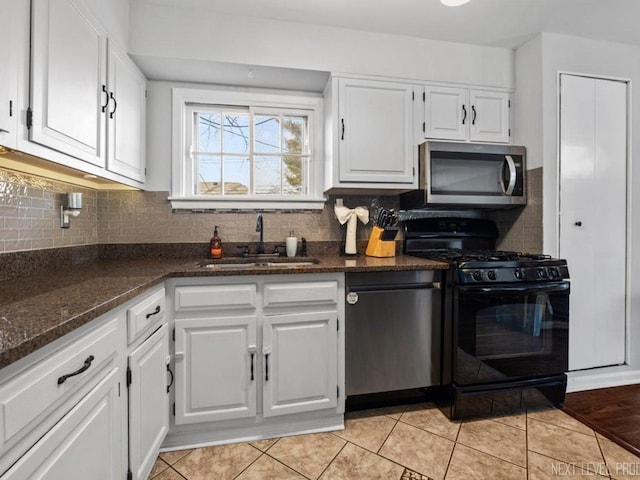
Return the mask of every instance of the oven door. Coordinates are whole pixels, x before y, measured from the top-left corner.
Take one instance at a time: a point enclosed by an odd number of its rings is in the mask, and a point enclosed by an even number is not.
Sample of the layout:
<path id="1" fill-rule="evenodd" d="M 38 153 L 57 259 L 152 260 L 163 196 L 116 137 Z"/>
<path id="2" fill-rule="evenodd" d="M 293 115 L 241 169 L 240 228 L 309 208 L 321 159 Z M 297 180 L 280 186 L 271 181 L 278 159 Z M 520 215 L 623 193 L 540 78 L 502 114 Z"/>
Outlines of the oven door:
<path id="1" fill-rule="evenodd" d="M 453 360 L 453 382 L 458 385 L 465 385 L 525 378 L 532 378 L 564 373 L 568 370 L 569 282 L 546 282 L 548 283 L 458 286 L 454 291 L 454 351 L 458 353 Z"/>

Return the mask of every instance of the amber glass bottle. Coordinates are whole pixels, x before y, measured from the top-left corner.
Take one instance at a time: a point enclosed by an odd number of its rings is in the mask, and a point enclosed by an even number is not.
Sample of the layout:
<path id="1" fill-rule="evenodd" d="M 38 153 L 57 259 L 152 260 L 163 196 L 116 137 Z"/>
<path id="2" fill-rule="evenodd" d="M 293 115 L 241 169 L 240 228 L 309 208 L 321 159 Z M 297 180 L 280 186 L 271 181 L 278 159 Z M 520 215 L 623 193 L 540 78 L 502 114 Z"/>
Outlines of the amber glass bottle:
<path id="1" fill-rule="evenodd" d="M 222 259 L 222 241 L 218 234 L 218 228 L 217 224 L 214 228 L 213 236 L 210 240 L 210 259 Z"/>

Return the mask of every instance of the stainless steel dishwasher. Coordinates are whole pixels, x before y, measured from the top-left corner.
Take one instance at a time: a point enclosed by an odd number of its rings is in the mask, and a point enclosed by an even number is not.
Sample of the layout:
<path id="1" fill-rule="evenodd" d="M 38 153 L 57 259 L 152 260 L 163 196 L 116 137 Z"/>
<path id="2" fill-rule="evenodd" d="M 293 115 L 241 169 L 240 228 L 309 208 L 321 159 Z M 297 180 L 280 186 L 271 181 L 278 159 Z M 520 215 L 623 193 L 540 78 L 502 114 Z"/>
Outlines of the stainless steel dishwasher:
<path id="1" fill-rule="evenodd" d="M 406 271 L 402 272 L 378 272 L 346 273 L 346 306 L 346 395 L 350 396 L 410 389 L 439 385 L 441 380 L 440 368 L 441 336 L 441 298 L 438 273 L 433 271 Z"/>

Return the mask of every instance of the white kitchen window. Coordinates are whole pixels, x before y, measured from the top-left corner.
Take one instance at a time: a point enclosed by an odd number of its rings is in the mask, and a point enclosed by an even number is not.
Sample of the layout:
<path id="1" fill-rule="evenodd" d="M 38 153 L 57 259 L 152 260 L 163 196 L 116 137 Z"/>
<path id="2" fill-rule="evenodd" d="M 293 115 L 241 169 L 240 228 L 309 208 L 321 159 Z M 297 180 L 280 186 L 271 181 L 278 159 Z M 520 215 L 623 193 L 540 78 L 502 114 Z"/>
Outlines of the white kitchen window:
<path id="1" fill-rule="evenodd" d="M 324 202 L 322 191 L 322 110 L 322 98 L 314 95 L 305 96 L 297 94 L 252 92 L 232 90 L 200 90 L 173 88 L 174 127 L 173 172 L 171 200 L 173 208 L 198 210 L 203 209 L 300 209 L 322 209 Z"/>

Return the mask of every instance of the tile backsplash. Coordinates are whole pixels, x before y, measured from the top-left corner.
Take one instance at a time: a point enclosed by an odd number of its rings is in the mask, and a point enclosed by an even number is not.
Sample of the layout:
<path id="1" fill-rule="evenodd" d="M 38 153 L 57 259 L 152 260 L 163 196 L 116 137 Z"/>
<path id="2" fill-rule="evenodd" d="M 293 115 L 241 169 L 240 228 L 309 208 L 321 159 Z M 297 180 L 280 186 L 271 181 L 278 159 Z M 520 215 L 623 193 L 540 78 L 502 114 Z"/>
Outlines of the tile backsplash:
<path id="1" fill-rule="evenodd" d="M 205 213 L 174 212 L 168 201 L 168 192 L 118 191 L 97 191 L 0 168 L 0 252 L 30 251 L 58 247 L 106 244 L 187 243 L 208 242 L 214 225 L 218 225 L 223 242 L 240 243 L 257 241 L 256 212 L 238 212 L 234 211 Z M 528 171 L 529 204 L 524 208 L 483 213 L 496 221 L 501 233 L 498 248 L 534 252 L 542 252 L 542 168 Z M 264 211 L 264 241 L 283 243 L 285 238 L 293 229 L 295 235 L 313 242 L 343 240 L 345 228 L 338 223 L 333 212 L 337 197 L 331 195 L 323 210 L 295 212 Z M 80 215 L 71 219 L 71 229 L 61 229 L 59 225 L 60 207 L 67 192 L 82 192 L 84 206 Z M 342 196 L 345 205 L 352 208 L 356 206 L 398 208 L 398 196 Z M 358 223 L 357 240 L 367 240 L 371 228 Z M 443 211 L 428 212 L 436 216 L 447 215 Z"/>
<path id="2" fill-rule="evenodd" d="M 97 191 L 55 181 L 2 169 L 0 170 L 0 252 L 35 250 L 49 248 L 97 244 L 98 240 L 97 207 Z M 60 208 L 68 192 L 83 192 L 83 208 L 79 216 L 71 219 L 71 229 L 60 229 Z"/>

